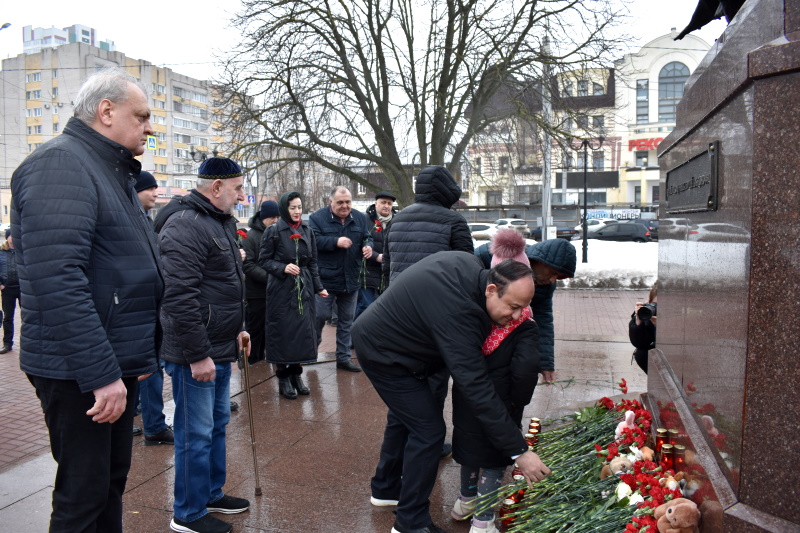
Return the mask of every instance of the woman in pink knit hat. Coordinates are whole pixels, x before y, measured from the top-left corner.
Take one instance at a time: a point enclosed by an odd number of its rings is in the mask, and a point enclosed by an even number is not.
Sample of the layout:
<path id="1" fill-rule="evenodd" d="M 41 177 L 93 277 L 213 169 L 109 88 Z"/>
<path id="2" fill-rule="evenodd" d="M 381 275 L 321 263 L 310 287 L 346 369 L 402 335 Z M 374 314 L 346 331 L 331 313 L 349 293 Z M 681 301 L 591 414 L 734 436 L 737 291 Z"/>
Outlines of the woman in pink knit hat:
<path id="1" fill-rule="evenodd" d="M 463 392 L 454 384 L 452 397 L 453 405 L 453 457 L 461 466 L 461 479 L 460 494 L 450 514 L 455 520 L 465 520 L 472 516 L 471 533 L 494 533 L 499 531 L 495 524 L 494 508 L 475 511 L 475 501 L 477 497 L 494 491 L 501 485 L 505 470 L 513 461 L 494 447 L 470 409 Z M 488 373 L 494 384 L 496 392 L 504 402 L 512 419 L 520 425 L 524 407 L 530 402 L 537 380 L 539 369 L 538 328 L 532 317 L 531 310 L 527 307 L 520 318 L 512 321 L 505 326 L 493 326 L 484 343 L 483 350 Z M 498 231 L 491 241 L 492 267 L 505 260 L 512 259 L 528 265 L 529 261 L 525 253 L 525 242 L 520 233 L 512 229 Z"/>

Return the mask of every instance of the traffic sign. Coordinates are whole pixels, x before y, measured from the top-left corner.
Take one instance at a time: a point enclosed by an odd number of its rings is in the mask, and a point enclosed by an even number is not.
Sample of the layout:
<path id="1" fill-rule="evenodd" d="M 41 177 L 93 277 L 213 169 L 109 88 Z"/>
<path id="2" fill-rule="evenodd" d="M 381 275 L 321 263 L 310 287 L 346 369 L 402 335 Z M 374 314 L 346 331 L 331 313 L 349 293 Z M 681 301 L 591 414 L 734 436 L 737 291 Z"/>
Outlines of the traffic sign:
<path id="1" fill-rule="evenodd" d="M 239 203 L 235 205 L 235 210 L 239 211 L 243 210 L 244 206 L 243 204 Z"/>
<path id="2" fill-rule="evenodd" d="M 247 199 L 248 201 L 248 203 L 254 203 L 255 201 L 255 195 L 248 195 Z"/>
<path id="3" fill-rule="evenodd" d="M 154 151 L 157 151 L 157 138 L 156 136 L 148 135 L 147 138 L 147 149 Z"/>

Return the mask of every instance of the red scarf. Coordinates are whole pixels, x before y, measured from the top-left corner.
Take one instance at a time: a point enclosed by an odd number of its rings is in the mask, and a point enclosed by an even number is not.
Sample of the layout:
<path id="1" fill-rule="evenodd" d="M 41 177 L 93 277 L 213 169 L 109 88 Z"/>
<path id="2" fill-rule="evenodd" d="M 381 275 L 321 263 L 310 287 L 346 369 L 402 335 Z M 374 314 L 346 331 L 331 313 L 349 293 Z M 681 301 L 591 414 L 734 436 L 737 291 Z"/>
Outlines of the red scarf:
<path id="1" fill-rule="evenodd" d="M 506 326 L 501 326 L 493 325 L 491 330 L 482 347 L 482 351 L 485 356 L 489 356 L 495 350 L 499 347 L 503 340 L 520 325 L 527 320 L 533 320 L 531 308 L 529 306 L 524 308 L 522 314 L 519 319 L 510 321 Z"/>
<path id="2" fill-rule="evenodd" d="M 299 221 L 295 223 L 288 223 L 288 225 L 292 228 L 296 230 L 301 226 L 302 222 L 302 220 Z"/>

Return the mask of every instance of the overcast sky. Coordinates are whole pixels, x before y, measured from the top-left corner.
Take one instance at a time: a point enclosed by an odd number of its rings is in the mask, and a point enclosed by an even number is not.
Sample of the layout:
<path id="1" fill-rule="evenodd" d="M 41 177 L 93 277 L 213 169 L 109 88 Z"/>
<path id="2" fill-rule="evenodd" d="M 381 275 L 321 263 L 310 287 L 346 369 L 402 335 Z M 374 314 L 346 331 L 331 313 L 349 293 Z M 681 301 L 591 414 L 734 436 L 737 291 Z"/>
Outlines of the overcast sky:
<path id="1" fill-rule="evenodd" d="M 107 0 L 42 0 L 29 4 L 23 0 L 3 0 L 3 7 L 0 11 L 0 24 L 11 23 L 10 27 L 0 31 L 0 58 L 12 57 L 23 52 L 22 31 L 24 26 L 61 28 L 76 24 L 82 24 L 96 29 L 101 40 L 114 40 L 117 50 L 135 59 L 145 59 L 155 64 L 169 67 L 179 73 L 201 79 L 213 78 L 215 72 L 214 55 L 231 47 L 238 39 L 238 34 L 228 27 L 231 14 L 238 8 L 238 2 L 199 0 L 192 2 L 176 2 L 169 0 L 158 2 L 141 2 L 136 9 L 125 3 L 111 3 Z M 638 39 L 635 44 L 642 45 L 674 28 L 682 30 L 691 18 L 699 0 L 633 0 L 627 4 L 632 17 L 628 31 Z M 725 28 L 725 23 L 717 20 L 695 34 L 712 44 Z"/>

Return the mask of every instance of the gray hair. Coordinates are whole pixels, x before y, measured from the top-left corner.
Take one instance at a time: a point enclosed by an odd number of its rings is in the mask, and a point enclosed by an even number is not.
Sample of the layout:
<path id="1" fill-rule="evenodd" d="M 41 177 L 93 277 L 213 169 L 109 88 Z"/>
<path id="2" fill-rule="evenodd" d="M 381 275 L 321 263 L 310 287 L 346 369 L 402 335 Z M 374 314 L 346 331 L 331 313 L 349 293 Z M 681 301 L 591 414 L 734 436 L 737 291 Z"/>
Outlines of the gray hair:
<path id="1" fill-rule="evenodd" d="M 88 78 L 81 87 L 75 101 L 74 116 L 87 124 L 91 124 L 95 122 L 99 105 L 102 100 L 108 100 L 115 103 L 125 102 L 129 96 L 129 83 L 141 89 L 146 97 L 148 93 L 146 87 L 130 74 L 117 67 L 104 69 Z"/>
<path id="2" fill-rule="evenodd" d="M 330 194 L 330 199 L 332 200 L 337 193 L 342 192 L 346 192 L 347 194 L 351 194 L 349 189 L 345 186 L 337 185 L 332 188 Z"/>
<path id="3" fill-rule="evenodd" d="M 196 180 L 196 187 L 195 185 L 196 190 L 201 191 L 209 190 L 216 179 L 199 178 L 199 176 Z"/>

